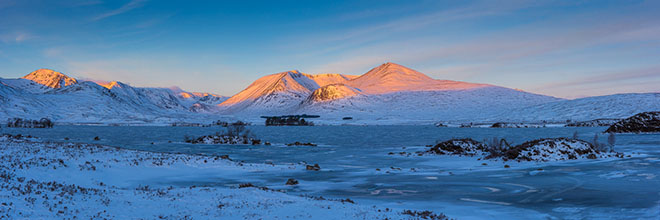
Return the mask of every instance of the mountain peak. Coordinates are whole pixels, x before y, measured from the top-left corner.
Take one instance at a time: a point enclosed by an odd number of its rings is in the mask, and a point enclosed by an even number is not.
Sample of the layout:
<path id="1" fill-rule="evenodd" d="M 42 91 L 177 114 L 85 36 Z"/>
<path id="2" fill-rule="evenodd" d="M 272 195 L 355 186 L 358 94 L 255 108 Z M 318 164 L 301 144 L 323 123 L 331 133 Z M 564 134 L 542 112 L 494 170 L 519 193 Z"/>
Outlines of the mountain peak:
<path id="1" fill-rule="evenodd" d="M 71 85 L 77 83 L 77 80 L 66 75 L 60 72 L 55 71 L 50 69 L 39 69 L 21 78 L 33 81 L 39 84 L 52 88 L 59 88 Z"/>
<path id="2" fill-rule="evenodd" d="M 425 80 L 429 80 L 433 79 L 424 74 L 412 69 L 399 64 L 394 63 L 390 62 L 387 62 L 375 68 L 364 74 L 364 76 L 369 75 L 378 75 L 382 76 L 391 75 L 402 75 L 416 78 Z"/>
<path id="3" fill-rule="evenodd" d="M 96 83 L 108 89 L 119 88 L 123 88 L 127 85 L 126 84 L 116 81 L 110 81 L 112 82 L 104 83 Z"/>
<path id="4" fill-rule="evenodd" d="M 289 70 L 291 71 L 282 72 L 269 75 L 259 78 L 242 91 L 228 99 L 219 105 L 222 106 L 231 106 L 241 103 L 254 102 L 255 100 L 262 99 L 271 98 L 275 96 L 300 97 L 305 97 L 313 91 L 319 88 L 319 86 L 314 80 L 310 79 L 310 75 L 300 72 L 297 70 Z"/>
<path id="5" fill-rule="evenodd" d="M 435 80 L 424 74 L 404 66 L 392 62 L 388 62 L 372 69 L 363 75 L 352 80 L 349 83 L 352 87 L 364 89 L 371 92 L 378 93 L 382 93 L 393 92 L 401 90 L 408 90 L 434 83 Z"/>

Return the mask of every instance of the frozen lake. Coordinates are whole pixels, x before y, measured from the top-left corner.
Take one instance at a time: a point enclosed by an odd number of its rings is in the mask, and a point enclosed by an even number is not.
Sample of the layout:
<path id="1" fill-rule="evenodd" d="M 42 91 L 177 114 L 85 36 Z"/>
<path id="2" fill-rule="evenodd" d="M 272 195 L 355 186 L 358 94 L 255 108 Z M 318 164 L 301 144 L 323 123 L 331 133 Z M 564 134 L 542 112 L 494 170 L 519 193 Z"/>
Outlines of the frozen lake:
<path id="1" fill-rule="evenodd" d="M 529 218 L 543 216 L 559 218 L 592 218 L 633 219 L 644 218 L 657 219 L 660 214 L 660 134 L 616 134 L 616 151 L 632 154 L 632 158 L 547 163 L 487 161 L 477 161 L 477 157 L 399 155 L 400 152 L 412 152 L 424 150 L 426 145 L 453 138 L 472 138 L 479 141 L 496 137 L 507 139 L 512 145 L 539 138 L 558 137 L 572 137 L 576 130 L 580 138 L 591 141 L 597 132 L 605 143 L 607 136 L 601 133 L 606 128 L 441 128 L 430 126 L 377 126 L 249 127 L 258 138 L 271 142 L 273 146 L 194 145 L 183 143 L 184 136 L 197 136 L 211 134 L 224 128 L 218 127 L 117 127 L 87 126 L 57 126 L 51 129 L 2 128 L 0 133 L 27 134 L 54 141 L 64 141 L 65 136 L 74 142 L 94 143 L 141 150 L 216 155 L 228 155 L 234 160 L 253 163 L 296 164 L 303 162 L 320 165 L 322 169 L 318 172 L 311 171 L 288 173 L 256 172 L 237 178 L 214 172 L 184 176 L 164 176 L 153 179 L 140 179 L 131 185 L 150 184 L 184 186 L 225 186 L 248 182 L 277 189 L 285 189 L 290 193 L 339 198 L 350 198 L 362 204 L 375 204 L 391 207 L 432 210 L 463 219 L 493 217 Z M 318 147 L 288 147 L 284 145 L 295 141 L 316 143 Z M 301 183 L 293 188 L 283 186 L 288 178 L 298 179 Z M 505 163 L 512 168 L 503 168 Z M 93 140 L 97 135 L 101 141 Z"/>

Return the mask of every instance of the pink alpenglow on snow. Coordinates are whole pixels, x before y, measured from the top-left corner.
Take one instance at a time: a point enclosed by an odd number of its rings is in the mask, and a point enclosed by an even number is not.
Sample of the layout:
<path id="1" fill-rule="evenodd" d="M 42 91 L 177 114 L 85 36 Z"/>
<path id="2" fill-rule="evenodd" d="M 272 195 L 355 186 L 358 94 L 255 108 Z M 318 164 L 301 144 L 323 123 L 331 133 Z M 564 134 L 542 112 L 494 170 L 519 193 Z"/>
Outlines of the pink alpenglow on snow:
<path id="1" fill-rule="evenodd" d="M 21 78 L 30 80 L 47 87 L 54 88 L 59 88 L 78 83 L 76 79 L 69 77 L 64 74 L 48 69 L 39 69 Z"/>

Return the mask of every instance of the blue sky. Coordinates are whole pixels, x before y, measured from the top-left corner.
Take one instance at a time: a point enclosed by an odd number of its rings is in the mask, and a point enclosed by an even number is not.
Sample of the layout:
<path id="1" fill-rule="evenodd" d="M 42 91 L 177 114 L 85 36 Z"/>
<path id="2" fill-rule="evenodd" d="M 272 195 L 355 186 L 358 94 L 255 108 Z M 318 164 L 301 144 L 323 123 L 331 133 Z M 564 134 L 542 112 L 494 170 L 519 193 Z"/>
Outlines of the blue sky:
<path id="1" fill-rule="evenodd" d="M 20 77 L 38 68 L 51 68 L 79 78 L 124 82 L 136 86 L 167 87 L 176 85 L 186 90 L 233 95 L 263 75 L 295 69 L 308 73 L 327 73 L 362 74 L 374 67 L 389 61 L 408 66 L 434 78 L 493 84 L 538 93 L 568 98 L 631 92 L 659 92 L 660 85 L 660 1 L 307 1 L 171 1 L 141 0 L 107 1 L 100 0 L 68 1 L 0 0 L 0 77 Z"/>

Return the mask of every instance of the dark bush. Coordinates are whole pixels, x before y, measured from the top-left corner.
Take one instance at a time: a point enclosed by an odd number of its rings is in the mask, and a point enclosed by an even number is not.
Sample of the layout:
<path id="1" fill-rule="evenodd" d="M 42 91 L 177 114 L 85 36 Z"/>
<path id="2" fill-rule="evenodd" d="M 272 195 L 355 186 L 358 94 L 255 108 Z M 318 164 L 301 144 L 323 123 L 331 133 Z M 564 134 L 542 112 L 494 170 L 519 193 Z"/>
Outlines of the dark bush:
<path id="1" fill-rule="evenodd" d="M 54 124 L 50 119 L 46 118 L 42 118 L 39 120 L 34 120 L 18 118 L 11 118 L 9 119 L 8 120 L 7 127 L 12 127 L 33 128 L 51 128 L 55 125 Z"/>

